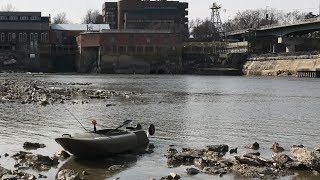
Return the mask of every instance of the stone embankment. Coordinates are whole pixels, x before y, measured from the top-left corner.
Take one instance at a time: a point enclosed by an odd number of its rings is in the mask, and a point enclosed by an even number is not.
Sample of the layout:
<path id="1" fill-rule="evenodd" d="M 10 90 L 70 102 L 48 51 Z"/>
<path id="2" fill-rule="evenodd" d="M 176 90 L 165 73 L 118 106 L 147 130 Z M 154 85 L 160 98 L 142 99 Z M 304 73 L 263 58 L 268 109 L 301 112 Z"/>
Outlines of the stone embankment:
<path id="1" fill-rule="evenodd" d="M 243 74 L 246 75 L 269 76 L 298 76 L 298 72 L 315 72 L 320 71 L 320 57 L 317 55 L 311 55 L 309 56 L 289 56 L 269 57 L 249 58 L 248 60 L 243 67 Z"/>
<path id="2" fill-rule="evenodd" d="M 290 154 L 288 155 L 284 153 L 284 149 L 278 143 L 274 143 L 271 148 L 273 154 L 271 159 L 261 157 L 259 151 L 259 143 L 255 143 L 244 146 L 244 147 L 253 151 L 250 153 L 240 154 L 228 159 L 223 157 L 229 152 L 231 154 L 238 153 L 237 148 L 229 150 L 228 145 L 220 145 L 208 146 L 204 149 L 195 149 L 183 148 L 181 152 L 171 146 L 166 154 L 168 166 L 173 167 L 184 165 L 194 166 L 197 168 L 189 168 L 185 170 L 188 175 L 195 175 L 199 173 L 203 173 L 220 177 L 232 173 L 237 176 L 251 178 L 261 178 L 272 179 L 287 176 L 294 175 L 296 171 L 304 171 L 318 175 L 320 170 L 320 156 L 319 149 L 308 149 L 302 145 L 294 146 L 290 149 Z M 180 176 L 173 173 L 162 178 L 162 180 L 173 179 L 180 179 Z"/>

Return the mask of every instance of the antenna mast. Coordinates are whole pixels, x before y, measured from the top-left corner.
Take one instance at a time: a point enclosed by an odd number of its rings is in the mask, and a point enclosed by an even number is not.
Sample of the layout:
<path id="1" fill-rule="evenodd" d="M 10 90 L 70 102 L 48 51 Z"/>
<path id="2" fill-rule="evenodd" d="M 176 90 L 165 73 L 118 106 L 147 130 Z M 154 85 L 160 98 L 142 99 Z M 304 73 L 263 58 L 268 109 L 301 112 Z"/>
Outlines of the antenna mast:
<path id="1" fill-rule="evenodd" d="M 211 21 L 212 25 L 211 25 L 212 27 L 211 28 L 212 32 L 216 32 L 217 34 L 222 35 L 223 30 L 222 29 L 222 23 L 220 15 L 221 5 L 218 5 L 218 4 L 214 2 L 210 8 L 212 12 L 211 15 Z"/>

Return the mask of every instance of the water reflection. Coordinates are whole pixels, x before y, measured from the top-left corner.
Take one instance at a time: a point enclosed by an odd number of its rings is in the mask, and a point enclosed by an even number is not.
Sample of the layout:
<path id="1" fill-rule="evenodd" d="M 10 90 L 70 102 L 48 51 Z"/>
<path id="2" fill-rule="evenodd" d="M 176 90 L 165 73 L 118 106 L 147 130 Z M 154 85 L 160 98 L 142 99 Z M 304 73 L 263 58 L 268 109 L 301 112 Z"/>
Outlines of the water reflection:
<path id="1" fill-rule="evenodd" d="M 69 169 L 74 170 L 74 171 L 79 173 L 81 177 L 84 176 L 86 180 L 87 179 L 94 180 L 99 180 L 108 178 L 113 176 L 134 166 L 139 158 L 135 155 L 127 154 L 125 155 L 120 155 L 104 159 L 87 160 L 79 159 L 73 156 L 69 159 L 59 168 L 58 172 L 65 169 Z M 112 166 L 117 166 L 122 168 L 112 168 Z M 86 172 L 87 175 L 83 175 L 83 172 Z"/>

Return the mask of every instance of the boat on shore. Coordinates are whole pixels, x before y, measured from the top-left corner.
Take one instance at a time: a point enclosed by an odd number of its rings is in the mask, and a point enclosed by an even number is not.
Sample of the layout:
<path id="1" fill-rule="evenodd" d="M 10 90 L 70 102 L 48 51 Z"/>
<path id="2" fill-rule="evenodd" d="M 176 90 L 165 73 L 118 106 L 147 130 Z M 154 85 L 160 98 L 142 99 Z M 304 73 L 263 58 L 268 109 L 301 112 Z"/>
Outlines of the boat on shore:
<path id="1" fill-rule="evenodd" d="M 137 127 L 126 127 L 125 130 L 119 129 L 122 127 L 130 123 L 132 121 L 126 121 L 118 127 L 114 129 L 105 129 L 97 131 L 95 126 L 96 122 L 93 120 L 94 127 L 94 131 L 86 132 L 72 135 L 68 134 L 63 134 L 62 137 L 56 138 L 55 141 L 63 147 L 67 151 L 79 158 L 105 157 L 111 156 L 117 154 L 133 152 L 139 152 L 144 150 L 148 147 L 149 139 L 147 134 L 138 123 Z M 150 125 L 149 129 L 148 134 L 153 135 L 155 130 L 154 125 Z"/>

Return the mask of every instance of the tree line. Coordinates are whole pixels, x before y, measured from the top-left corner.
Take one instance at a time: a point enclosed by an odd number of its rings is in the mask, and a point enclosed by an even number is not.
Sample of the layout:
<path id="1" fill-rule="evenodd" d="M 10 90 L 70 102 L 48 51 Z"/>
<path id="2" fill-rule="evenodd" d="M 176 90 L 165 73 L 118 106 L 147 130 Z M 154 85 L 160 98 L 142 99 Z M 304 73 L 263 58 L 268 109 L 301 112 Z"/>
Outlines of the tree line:
<path id="1" fill-rule="evenodd" d="M 293 11 L 285 13 L 285 12 L 279 10 L 273 9 L 265 10 L 267 9 L 259 9 L 255 10 L 248 10 L 242 11 L 237 13 L 235 17 L 231 19 L 229 19 L 223 23 L 220 30 L 215 27 L 208 17 L 203 20 L 198 18 L 189 22 L 189 32 L 193 39 L 197 41 L 210 41 L 219 40 L 223 37 L 223 32 L 227 32 L 239 30 L 244 29 L 256 29 L 265 26 L 270 25 L 287 24 L 291 24 L 302 20 L 307 19 L 318 17 L 311 12 L 307 13 L 298 11 Z"/>
<path id="2" fill-rule="evenodd" d="M 95 10 L 89 9 L 86 13 L 84 17 L 82 19 L 81 23 L 84 24 L 103 24 L 103 17 L 101 13 L 97 10 Z M 60 12 L 62 13 L 58 13 L 55 17 L 54 15 L 52 22 L 54 24 L 66 24 L 71 22 L 68 20 L 65 12 Z"/>

